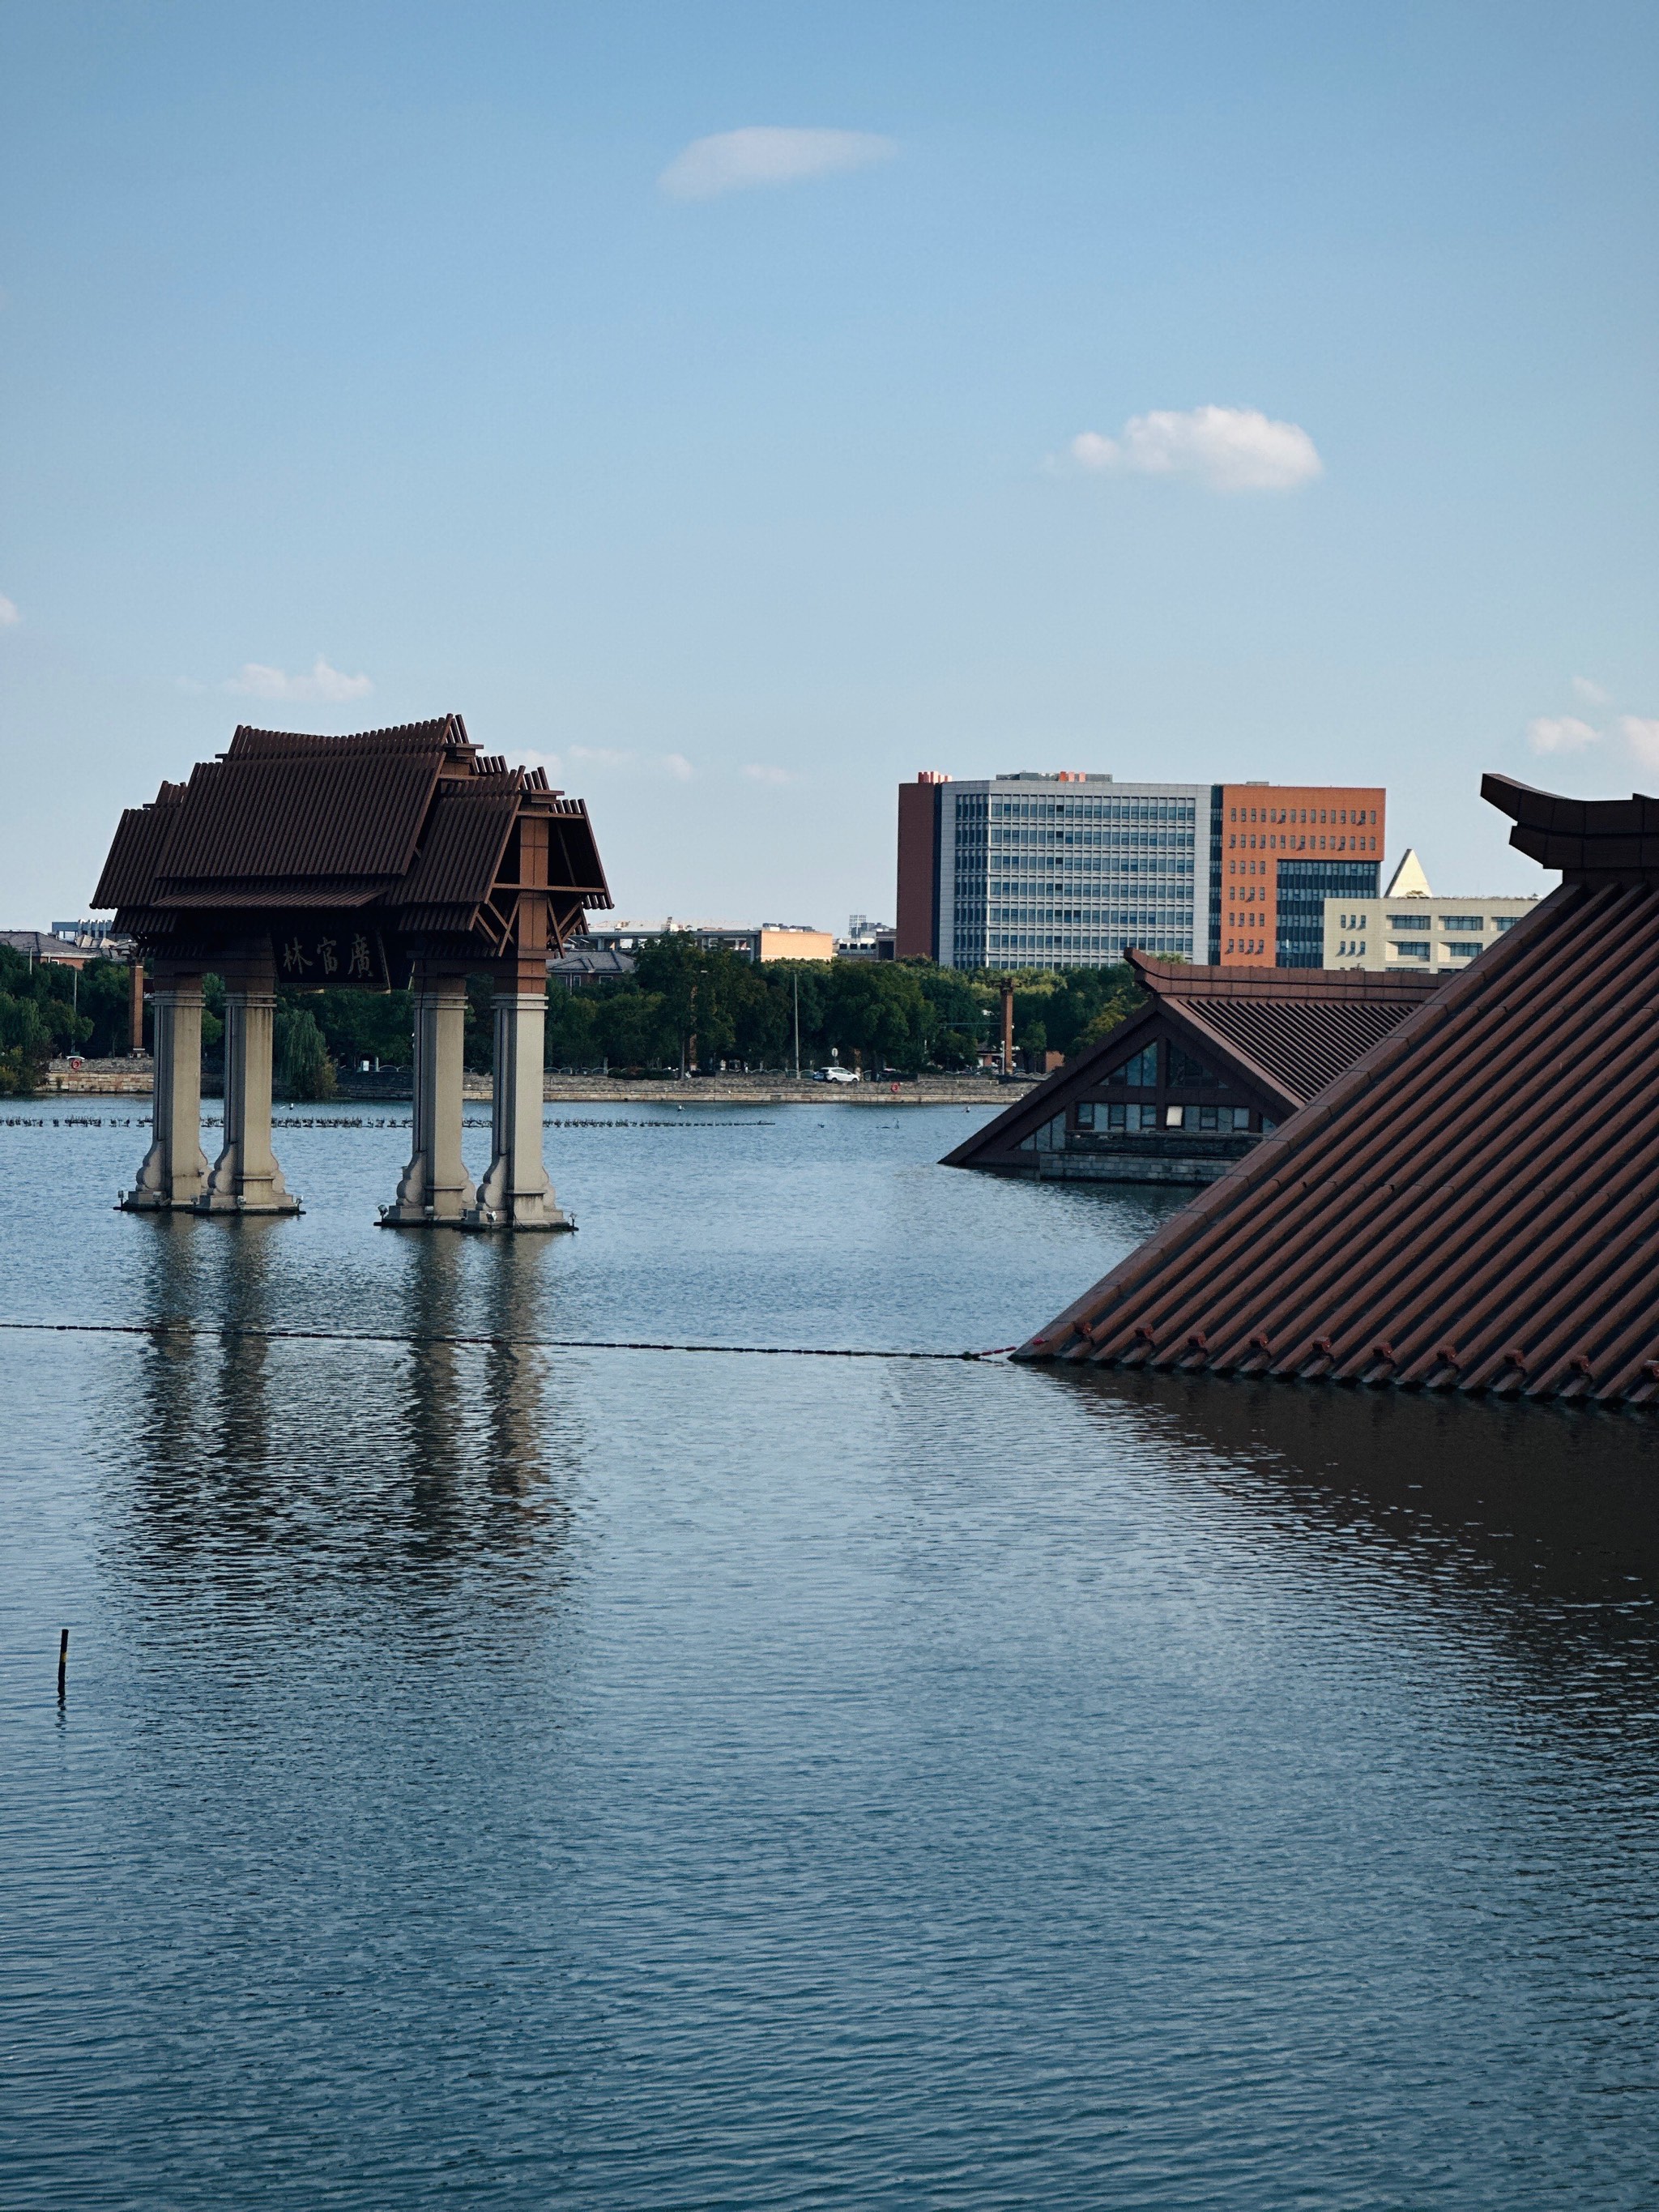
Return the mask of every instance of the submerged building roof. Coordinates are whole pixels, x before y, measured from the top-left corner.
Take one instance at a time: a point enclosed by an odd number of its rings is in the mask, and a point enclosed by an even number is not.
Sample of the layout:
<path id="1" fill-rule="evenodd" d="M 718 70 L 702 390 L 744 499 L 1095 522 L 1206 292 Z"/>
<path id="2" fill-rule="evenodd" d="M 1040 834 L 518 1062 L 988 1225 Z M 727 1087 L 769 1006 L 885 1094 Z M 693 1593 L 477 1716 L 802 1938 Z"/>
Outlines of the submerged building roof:
<path id="1" fill-rule="evenodd" d="M 1148 999 L 1103 1039 L 1073 1059 L 945 1156 L 945 1165 L 986 1168 L 1016 1166 L 1032 1136 L 1078 1101 L 1109 1091 L 1121 1065 L 1158 1036 L 1180 1045 L 1202 1073 L 1203 1083 L 1183 1085 L 1171 1066 L 1160 1066 L 1155 1089 L 1160 1107 L 1173 1097 L 1197 1105 L 1217 1083 L 1269 1125 L 1286 1119 L 1395 1028 L 1439 985 L 1438 979 L 1413 973 L 1381 975 L 1311 969 L 1195 967 L 1130 951 L 1127 959 Z M 1212 1150 L 1219 1159 L 1232 1158 L 1248 1146 L 1249 1139 L 1207 1140 L 1195 1148 L 1191 1131 L 1183 1128 L 1180 1141 L 1187 1151 Z M 1202 1179 L 1152 1173 L 1147 1179 Z"/>
<path id="2" fill-rule="evenodd" d="M 1563 884 L 1226 1175 L 1021 1349 L 1024 1357 L 1639 1404 L 1659 1401 L 1659 799 L 1577 802 L 1488 775 L 1482 795 L 1516 821 L 1510 844 L 1564 874 Z"/>

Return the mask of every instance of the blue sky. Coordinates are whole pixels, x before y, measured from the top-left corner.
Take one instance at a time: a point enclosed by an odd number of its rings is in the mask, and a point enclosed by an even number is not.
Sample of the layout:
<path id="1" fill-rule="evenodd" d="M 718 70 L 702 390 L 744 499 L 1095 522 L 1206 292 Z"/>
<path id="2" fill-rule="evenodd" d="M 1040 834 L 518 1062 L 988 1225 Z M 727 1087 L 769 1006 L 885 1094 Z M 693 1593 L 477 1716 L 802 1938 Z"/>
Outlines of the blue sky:
<path id="1" fill-rule="evenodd" d="M 1127 775 L 1384 782 L 1393 848 L 1416 843 L 1437 890 L 1543 888 L 1475 795 L 1484 767 L 1587 793 L 1659 787 L 1659 566 L 1655 558 L 1656 14 L 1649 6 L 876 5 L 82 6 L 14 0 L 0 16 L 0 922 L 21 927 L 79 910 L 119 809 L 224 744 L 235 722 L 346 730 L 459 708 L 489 749 L 547 757 L 592 807 L 623 912 L 817 921 L 892 913 L 894 785 L 919 769 L 1089 768 Z"/>

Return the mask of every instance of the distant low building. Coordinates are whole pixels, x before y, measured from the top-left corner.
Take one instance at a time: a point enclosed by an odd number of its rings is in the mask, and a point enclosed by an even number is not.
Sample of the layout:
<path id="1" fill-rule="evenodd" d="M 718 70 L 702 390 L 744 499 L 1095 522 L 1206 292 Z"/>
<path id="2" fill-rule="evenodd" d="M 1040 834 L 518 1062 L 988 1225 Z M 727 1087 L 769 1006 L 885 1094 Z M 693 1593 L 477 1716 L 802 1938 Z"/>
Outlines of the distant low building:
<path id="1" fill-rule="evenodd" d="M 872 923 L 863 914 L 849 915 L 848 934 L 836 940 L 836 956 L 840 958 L 877 959 L 893 959 L 896 951 L 896 930 L 891 924 Z"/>
<path id="2" fill-rule="evenodd" d="M 585 936 L 573 940 L 562 955 L 550 955 L 547 964 L 550 986 L 556 981 L 570 991 L 596 981 L 618 981 L 633 975 L 636 963 L 630 954 L 606 946 L 595 945 Z"/>
<path id="3" fill-rule="evenodd" d="M 96 959 L 131 960 L 131 940 L 111 935 L 106 925 L 89 923 L 55 923 L 49 933 L 33 929 L 0 930 L 0 944 L 33 960 L 80 968 Z"/>
<path id="4" fill-rule="evenodd" d="M 1453 897 L 1434 896 L 1414 849 L 1407 848 L 1384 891 L 1375 899 L 1329 896 L 1324 902 L 1324 968 L 1378 972 L 1395 970 L 1435 974 L 1458 969 L 1496 941 L 1537 903 L 1535 896 Z"/>
<path id="5" fill-rule="evenodd" d="M 669 935 L 687 935 L 705 949 L 727 951 L 750 961 L 829 961 L 835 957 L 836 947 L 833 933 L 805 926 L 772 923 L 741 927 L 666 918 L 659 922 L 619 921 L 587 933 L 580 944 L 631 955 L 653 940 Z"/>

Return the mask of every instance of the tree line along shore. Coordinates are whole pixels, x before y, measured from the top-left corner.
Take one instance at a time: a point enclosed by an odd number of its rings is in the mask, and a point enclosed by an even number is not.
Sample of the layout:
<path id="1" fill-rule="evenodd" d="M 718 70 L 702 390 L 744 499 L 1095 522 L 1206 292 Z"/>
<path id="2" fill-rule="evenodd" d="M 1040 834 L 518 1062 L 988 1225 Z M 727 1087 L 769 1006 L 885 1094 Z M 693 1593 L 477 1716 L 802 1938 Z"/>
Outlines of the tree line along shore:
<path id="1" fill-rule="evenodd" d="M 1000 1039 L 1001 975 L 949 970 L 928 962 L 841 961 L 757 963 L 675 933 L 641 947 L 633 975 L 549 989 L 544 1057 L 549 1070 L 647 1077 L 695 1069 L 792 1070 L 817 1066 L 834 1061 L 874 1074 L 889 1069 L 905 1077 L 974 1067 L 984 1047 Z M 0 1095 L 25 1095 L 42 1086 L 50 1060 L 68 1054 L 113 1058 L 130 1046 L 130 969 L 122 963 L 94 959 L 77 971 L 0 947 Z M 277 995 L 275 1082 L 282 1095 L 296 1099 L 331 1097 L 338 1069 L 408 1067 L 412 1060 L 412 1005 L 409 993 L 335 989 Z M 1015 1045 L 1027 1055 L 1072 1052 L 1104 1035 L 1139 1004 L 1142 994 L 1127 965 L 1014 974 Z M 468 1069 L 489 1071 L 493 1041 L 490 978 L 469 978 L 465 1048 Z M 210 975 L 204 984 L 203 1044 L 209 1066 L 222 1044 L 223 983 Z"/>

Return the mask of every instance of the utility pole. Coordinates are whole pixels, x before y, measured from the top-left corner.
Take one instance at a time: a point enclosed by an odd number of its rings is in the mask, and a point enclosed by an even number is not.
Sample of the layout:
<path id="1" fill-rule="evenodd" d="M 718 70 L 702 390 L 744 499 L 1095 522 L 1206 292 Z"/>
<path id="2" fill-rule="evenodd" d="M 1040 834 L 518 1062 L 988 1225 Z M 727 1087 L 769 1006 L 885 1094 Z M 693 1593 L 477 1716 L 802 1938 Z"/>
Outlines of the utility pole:
<path id="1" fill-rule="evenodd" d="M 1005 976 L 1001 981 L 1001 999 L 1003 1042 L 1002 1047 L 1002 1072 L 1006 1079 L 1012 1073 L 1013 1035 L 1013 983 L 1012 978 Z"/>
<path id="2" fill-rule="evenodd" d="M 794 1044 L 794 1073 L 796 1081 L 800 1080 L 800 1054 L 799 997 L 799 972 L 797 969 L 793 975 L 793 1025 Z"/>

